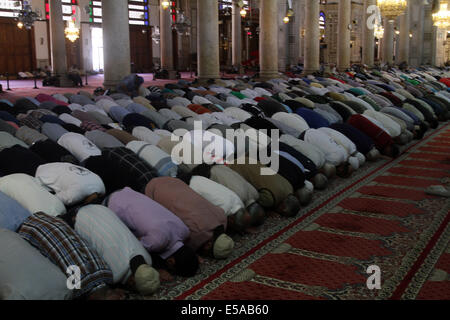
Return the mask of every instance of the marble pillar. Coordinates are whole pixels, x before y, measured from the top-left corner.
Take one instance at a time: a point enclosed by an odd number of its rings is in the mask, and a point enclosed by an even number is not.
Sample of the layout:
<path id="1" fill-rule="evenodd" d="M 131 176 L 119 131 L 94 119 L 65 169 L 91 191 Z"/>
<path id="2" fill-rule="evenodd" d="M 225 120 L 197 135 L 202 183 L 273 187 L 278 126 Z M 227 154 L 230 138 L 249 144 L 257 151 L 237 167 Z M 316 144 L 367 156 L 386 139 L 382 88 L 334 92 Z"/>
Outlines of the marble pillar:
<path id="1" fill-rule="evenodd" d="M 219 46 L 218 10 L 218 0 L 197 0 L 197 33 L 198 61 L 198 76 L 200 81 L 206 81 L 210 79 L 215 79 L 220 78 Z"/>
<path id="2" fill-rule="evenodd" d="M 337 53 L 337 70 L 342 71 L 350 67 L 350 60 L 351 50 L 350 46 L 351 34 L 350 35 L 351 30 L 348 26 L 352 25 L 351 20 L 351 0 L 340 0 L 338 6 L 338 30 Z"/>
<path id="3" fill-rule="evenodd" d="M 320 69 L 320 33 L 319 26 L 320 7 L 319 0 L 307 0 L 305 4 L 305 24 L 304 57 L 304 74 L 310 74 L 315 72 Z"/>
<path id="4" fill-rule="evenodd" d="M 394 63 L 394 38 L 395 34 L 394 29 L 394 22 L 393 20 L 389 20 L 385 18 L 384 21 L 384 26 L 383 47 L 383 62 L 393 66 Z"/>
<path id="5" fill-rule="evenodd" d="M 69 87 L 73 86 L 73 82 L 67 78 L 67 70 L 68 72 L 67 63 L 65 36 L 64 32 L 65 28 L 65 23 L 63 19 L 62 6 L 61 0 L 50 1 L 50 29 L 51 51 L 52 66 L 53 74 L 59 77 L 61 87 Z"/>
<path id="6" fill-rule="evenodd" d="M 376 5 L 376 0 L 364 0 L 364 16 L 365 18 L 363 22 L 364 26 L 363 27 L 363 48 L 362 63 L 367 65 L 371 68 L 374 64 L 375 46 L 374 26 L 368 26 L 368 21 L 370 14 L 367 13 L 367 9 L 371 6 Z"/>
<path id="7" fill-rule="evenodd" d="M 239 70 L 240 74 L 242 71 L 242 25 L 240 12 L 241 8 L 238 5 L 238 0 L 233 0 L 232 15 L 232 65 Z"/>
<path id="8" fill-rule="evenodd" d="M 400 28 L 399 41 L 398 56 L 396 60 L 397 64 L 405 62 L 409 64 L 410 46 L 410 8 L 409 5 L 404 14 L 399 17 L 399 22 Z"/>
<path id="9" fill-rule="evenodd" d="M 108 89 L 115 88 L 120 81 L 131 73 L 130 40 L 128 6 L 128 2 L 121 0 L 108 0 L 107 5 L 103 6 L 102 11 L 103 42 L 104 46 L 104 86 Z"/>
<path id="10" fill-rule="evenodd" d="M 259 41 L 260 47 L 260 78 L 264 80 L 278 77 L 278 0 L 260 0 L 260 37 Z"/>
<path id="11" fill-rule="evenodd" d="M 165 9 L 160 5 L 160 39 L 161 61 L 161 69 L 168 71 L 170 79 L 175 79 L 176 74 L 174 71 L 174 56 L 173 47 L 172 24 L 172 18 L 170 12 L 170 8 Z"/>

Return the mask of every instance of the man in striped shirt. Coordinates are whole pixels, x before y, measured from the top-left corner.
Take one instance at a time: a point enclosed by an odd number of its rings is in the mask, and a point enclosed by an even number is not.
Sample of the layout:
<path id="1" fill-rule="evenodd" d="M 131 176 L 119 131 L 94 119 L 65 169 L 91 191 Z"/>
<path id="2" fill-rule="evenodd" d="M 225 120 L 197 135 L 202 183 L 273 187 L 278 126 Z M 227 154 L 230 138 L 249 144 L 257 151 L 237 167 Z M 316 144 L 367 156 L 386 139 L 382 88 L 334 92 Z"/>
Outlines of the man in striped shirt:
<path id="1" fill-rule="evenodd" d="M 44 213 L 37 213 L 25 220 L 18 232 L 20 236 L 41 252 L 46 257 L 66 274 L 70 267 L 78 267 L 80 271 L 80 289 L 74 289 L 73 294 L 74 298 L 105 299 L 121 299 L 121 294 L 117 291 L 112 291 L 107 287 L 113 283 L 113 275 L 110 268 L 102 258 L 94 251 L 62 220 L 58 218 L 52 217 Z"/>
<path id="2" fill-rule="evenodd" d="M 101 205 L 88 205 L 80 209 L 77 214 L 75 220 L 75 229 L 82 239 L 86 241 L 107 263 L 112 271 L 114 284 L 122 284 L 132 289 L 135 289 L 144 296 L 153 294 L 158 289 L 160 284 L 158 271 L 151 267 L 152 260 L 150 255 L 139 241 L 113 211 Z"/>

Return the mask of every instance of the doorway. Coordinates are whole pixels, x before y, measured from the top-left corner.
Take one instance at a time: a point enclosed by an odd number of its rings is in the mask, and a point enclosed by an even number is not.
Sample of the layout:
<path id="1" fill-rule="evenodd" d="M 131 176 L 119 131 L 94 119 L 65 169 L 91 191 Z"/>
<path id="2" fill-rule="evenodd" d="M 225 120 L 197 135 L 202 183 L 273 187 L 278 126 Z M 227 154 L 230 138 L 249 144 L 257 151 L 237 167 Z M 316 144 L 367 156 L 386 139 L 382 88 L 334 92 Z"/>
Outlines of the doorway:
<path id="1" fill-rule="evenodd" d="M 103 72 L 104 67 L 103 46 L 103 35 L 102 28 L 95 27 L 97 28 L 91 28 L 92 46 L 92 60 L 93 70 L 99 72 Z"/>

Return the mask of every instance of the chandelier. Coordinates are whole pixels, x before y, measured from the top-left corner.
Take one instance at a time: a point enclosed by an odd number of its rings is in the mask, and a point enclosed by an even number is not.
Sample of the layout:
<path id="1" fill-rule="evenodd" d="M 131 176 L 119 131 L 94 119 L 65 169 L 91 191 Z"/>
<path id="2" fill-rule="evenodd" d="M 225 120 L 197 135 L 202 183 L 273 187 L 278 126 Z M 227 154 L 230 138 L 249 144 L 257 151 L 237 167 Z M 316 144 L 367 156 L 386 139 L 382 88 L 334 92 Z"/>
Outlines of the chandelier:
<path id="1" fill-rule="evenodd" d="M 407 1 L 405 0 L 377 0 L 377 6 L 378 6 L 380 10 L 382 15 L 383 15 L 389 20 L 393 20 L 403 13 L 407 7 Z"/>
<path id="2" fill-rule="evenodd" d="M 161 3 L 161 7 L 162 6 L 164 10 L 168 9 L 170 5 L 169 1 L 162 1 Z"/>
<path id="3" fill-rule="evenodd" d="M 152 37 L 151 35 L 153 42 L 154 40 L 155 44 L 159 44 L 161 38 L 160 31 L 159 27 L 157 26 L 156 25 L 153 32 L 152 33 Z"/>
<path id="4" fill-rule="evenodd" d="M 374 34 L 377 39 L 382 39 L 384 35 L 384 29 L 381 25 L 377 25 L 374 30 Z"/>
<path id="5" fill-rule="evenodd" d="M 444 29 L 448 28 L 450 25 L 450 12 L 448 9 L 448 5 L 447 1 L 441 1 L 440 4 L 440 8 L 439 12 L 433 14 L 432 16 L 434 24 L 436 27 Z"/>
<path id="6" fill-rule="evenodd" d="M 80 33 L 79 28 L 77 28 L 73 20 L 69 20 L 65 29 L 65 34 L 66 38 L 70 40 L 71 42 L 75 42 L 79 37 Z"/>
<path id="7" fill-rule="evenodd" d="M 178 12 L 177 10 L 177 15 L 176 22 L 172 24 L 172 28 L 177 31 L 178 34 L 183 35 L 190 35 L 189 31 L 191 26 L 191 22 L 189 18 L 185 16 L 183 11 L 179 10 Z"/>
<path id="8" fill-rule="evenodd" d="M 17 10 L 16 12 L 17 16 L 15 19 L 17 21 L 17 25 L 21 30 L 24 26 L 27 30 L 30 30 L 34 24 L 34 22 L 40 20 L 41 16 L 41 12 L 39 10 L 33 11 L 31 5 L 28 1 L 23 1 L 23 7 L 21 10 Z M 15 4 L 16 8 L 21 6 L 21 2 L 16 0 Z"/>

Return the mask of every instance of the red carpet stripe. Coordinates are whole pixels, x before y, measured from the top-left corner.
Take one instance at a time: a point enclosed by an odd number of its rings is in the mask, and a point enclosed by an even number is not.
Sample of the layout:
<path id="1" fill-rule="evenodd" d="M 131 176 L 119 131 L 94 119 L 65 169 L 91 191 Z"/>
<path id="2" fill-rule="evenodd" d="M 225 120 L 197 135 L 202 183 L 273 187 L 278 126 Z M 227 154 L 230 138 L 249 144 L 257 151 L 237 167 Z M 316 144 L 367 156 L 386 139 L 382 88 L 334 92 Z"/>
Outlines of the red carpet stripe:
<path id="1" fill-rule="evenodd" d="M 238 283 L 227 282 L 215 290 L 203 297 L 202 300 L 321 300 L 321 298 L 310 296 L 300 292 L 287 290 L 257 283 L 249 281 Z"/>
<path id="2" fill-rule="evenodd" d="M 450 141 L 443 140 L 441 139 L 435 139 L 431 140 L 428 144 L 431 145 L 437 144 L 438 145 L 447 147 L 450 146 Z"/>
<path id="3" fill-rule="evenodd" d="M 450 295 L 450 281 L 445 281 L 435 282 L 429 281 L 424 284 L 424 285 L 416 298 L 418 300 L 448 300 Z"/>
<path id="4" fill-rule="evenodd" d="M 340 203 L 339 206 L 345 209 L 354 211 L 375 213 L 389 215 L 404 217 L 408 216 L 412 214 L 422 214 L 423 211 L 411 204 L 405 203 L 398 203 L 400 202 L 364 198 L 347 198 Z"/>
<path id="5" fill-rule="evenodd" d="M 445 171 L 441 170 L 425 170 L 416 168 L 402 167 L 394 167 L 388 170 L 391 173 L 410 176 L 413 177 L 424 177 L 435 178 L 439 179 L 445 177 L 450 177 L 450 172 Z"/>
<path id="6" fill-rule="evenodd" d="M 310 211 L 294 222 L 275 234 L 268 238 L 245 254 L 233 261 L 229 264 L 223 269 L 217 272 L 185 292 L 175 298 L 177 300 L 182 300 L 201 288 L 206 284 L 213 281 L 220 276 L 225 272 L 240 262 L 247 257 L 251 255 L 258 250 L 260 250 L 263 246 L 279 237 L 284 233 L 306 219 L 308 217 L 312 215 L 326 205 L 357 184 L 378 172 L 391 163 L 394 160 L 392 160 L 371 172 L 364 177 L 354 182 L 354 183 L 340 191 L 320 205 Z M 410 147 L 406 150 L 408 150 L 412 148 L 417 144 L 415 144 Z"/>
<path id="7" fill-rule="evenodd" d="M 412 158 L 427 159 L 437 161 L 449 161 L 450 159 L 449 155 L 444 155 L 429 153 L 411 153 L 410 156 Z"/>
<path id="8" fill-rule="evenodd" d="M 449 148 L 441 147 L 423 147 L 418 150 L 421 152 L 428 152 L 445 153 L 450 153 L 450 146 Z"/>
<path id="9" fill-rule="evenodd" d="M 445 164 L 437 162 L 430 161 L 410 160 L 405 160 L 400 162 L 400 165 L 416 167 L 429 168 L 446 170 L 450 170 L 450 164 Z"/>
<path id="10" fill-rule="evenodd" d="M 380 240 L 371 240 L 362 238 L 336 234 L 332 234 L 327 232 L 317 231 L 301 231 L 296 234 L 286 241 L 295 248 L 302 249 L 314 252 L 326 254 L 343 257 L 351 257 L 363 260 L 367 260 L 374 256 L 387 256 L 391 254 L 391 251 L 385 248 Z"/>
<path id="11" fill-rule="evenodd" d="M 428 195 L 423 191 L 413 190 L 395 187 L 377 186 L 365 186 L 358 190 L 358 192 L 367 195 L 383 197 L 401 199 L 420 201 L 426 199 L 433 198 L 433 196 Z"/>
<path id="12" fill-rule="evenodd" d="M 258 245 L 248 251 L 232 261 L 222 269 L 212 274 L 192 287 L 191 287 L 179 295 L 174 299 L 179 300 L 185 299 L 198 290 L 205 287 L 209 283 L 214 281 L 225 273 L 248 257 L 252 255 L 263 247 L 303 221 L 343 194 L 356 185 L 369 178 L 392 163 L 392 160 L 377 168 L 363 177 L 338 192 L 318 206 L 314 208 L 300 218 L 276 233 L 264 240 Z M 449 126 L 447 125 L 439 129 L 425 139 L 430 139 L 435 136 L 436 136 Z M 407 152 L 423 141 L 418 141 L 407 148 L 404 152 Z M 227 284 L 232 287 L 237 285 L 234 283 L 227 283 Z"/>
<path id="13" fill-rule="evenodd" d="M 377 177 L 374 181 L 385 184 L 395 185 L 402 186 L 407 186 L 419 188 L 426 188 L 433 185 L 437 185 L 441 184 L 439 180 L 437 179 L 433 180 L 429 180 L 416 178 L 401 177 L 395 176 L 380 176 L 382 177 Z"/>
<path id="14" fill-rule="evenodd" d="M 251 265 L 249 269 L 253 270 L 259 275 L 284 281 L 312 286 L 319 286 L 328 288 L 333 290 L 340 289 L 345 284 L 356 284 L 365 283 L 367 278 L 357 273 L 358 269 L 356 266 L 343 264 L 336 262 L 317 259 L 302 256 L 295 254 L 285 253 L 283 254 L 269 254 L 263 257 Z M 334 276 L 330 277 L 331 273 Z"/>
<path id="15" fill-rule="evenodd" d="M 406 276 L 396 289 L 390 299 L 395 300 L 400 299 L 403 293 L 406 289 L 414 276 L 419 269 L 422 264 L 439 239 L 442 234 L 445 230 L 447 226 L 450 221 L 450 212 L 448 212 L 446 217 L 437 231 L 431 239 L 428 244 Z"/>
<path id="16" fill-rule="evenodd" d="M 441 147 L 449 148 L 450 147 L 450 143 L 446 143 L 435 141 L 431 141 L 430 143 L 429 141 L 426 145 L 430 146 Z"/>
<path id="17" fill-rule="evenodd" d="M 402 226 L 399 221 L 392 221 L 384 219 L 380 219 L 371 217 L 366 217 L 349 214 L 337 213 L 327 213 L 318 218 L 315 222 L 321 226 L 346 231 L 363 233 L 378 234 L 384 236 L 388 236 L 394 233 L 409 232 L 410 230 Z"/>
<path id="18" fill-rule="evenodd" d="M 436 269 L 440 269 L 446 271 L 449 275 L 450 273 L 450 253 L 443 253 L 438 262 L 436 263 L 435 268 Z M 450 292 L 449 293 L 450 295 Z"/>

